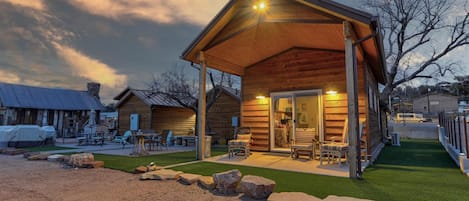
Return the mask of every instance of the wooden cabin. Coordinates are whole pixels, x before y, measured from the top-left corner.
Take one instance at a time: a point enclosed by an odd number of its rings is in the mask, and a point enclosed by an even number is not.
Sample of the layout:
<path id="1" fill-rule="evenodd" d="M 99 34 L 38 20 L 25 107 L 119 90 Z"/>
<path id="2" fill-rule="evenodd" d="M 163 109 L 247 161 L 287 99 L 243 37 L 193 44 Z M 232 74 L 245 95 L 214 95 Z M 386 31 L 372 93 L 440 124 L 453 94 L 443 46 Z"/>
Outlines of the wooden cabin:
<path id="1" fill-rule="evenodd" d="M 241 126 L 251 127 L 253 142 L 252 149 L 258 151 L 268 151 L 289 152 L 288 145 L 297 132 L 315 132 L 319 140 L 326 140 L 343 132 L 345 119 L 348 118 L 348 129 L 350 149 L 355 161 L 350 163 L 355 165 L 360 135 L 358 127 L 360 119 L 366 119 L 365 131 L 362 138 L 367 140 L 369 153 L 375 158 L 383 146 L 379 112 L 378 83 L 385 83 L 385 62 L 378 18 L 369 14 L 332 1 L 310 0 L 293 1 L 289 0 L 251 1 L 233 0 L 228 3 L 183 53 L 181 57 L 187 61 L 199 64 L 201 69 L 200 78 L 204 78 L 204 70 L 208 67 L 241 76 L 242 82 Z M 204 86 L 205 79 L 200 79 L 200 86 Z M 350 169 L 361 169 L 356 166 Z"/>
<path id="2" fill-rule="evenodd" d="M 116 106 L 118 113 L 118 133 L 121 134 L 128 130 L 153 130 L 160 133 L 164 130 L 171 129 L 174 135 L 187 135 L 192 132 L 195 126 L 195 121 L 196 117 L 193 111 L 183 107 L 175 101 L 167 98 L 160 94 L 155 94 L 148 90 L 143 90 L 127 88 L 114 98 L 117 102 Z M 131 128 L 131 117 L 136 118 L 134 121 L 136 124 L 134 128 Z"/>
<path id="3" fill-rule="evenodd" d="M 226 144 L 226 140 L 232 139 L 234 135 L 234 126 L 236 126 L 236 121 L 239 120 L 240 110 L 240 101 L 241 99 L 239 90 L 227 87 L 222 87 L 218 86 L 217 88 L 221 90 L 217 98 L 213 104 L 209 109 L 207 113 L 207 133 L 212 135 L 212 143 Z M 214 93 L 213 89 L 207 93 L 210 97 L 210 93 Z M 235 122 L 233 122 L 233 118 L 235 118 Z"/>
<path id="4" fill-rule="evenodd" d="M 99 94 L 100 84 L 91 82 L 87 84 L 87 90 L 77 90 L 54 88 L 49 88 L 7 83 L 0 83 L 0 126 L 7 125 L 25 125 L 52 126 L 56 129 L 58 137 L 75 137 L 77 133 L 81 132 L 84 126 L 89 119 L 92 110 L 94 110 L 96 115 L 95 119 L 99 119 L 99 114 L 104 108 L 99 99 Z"/>

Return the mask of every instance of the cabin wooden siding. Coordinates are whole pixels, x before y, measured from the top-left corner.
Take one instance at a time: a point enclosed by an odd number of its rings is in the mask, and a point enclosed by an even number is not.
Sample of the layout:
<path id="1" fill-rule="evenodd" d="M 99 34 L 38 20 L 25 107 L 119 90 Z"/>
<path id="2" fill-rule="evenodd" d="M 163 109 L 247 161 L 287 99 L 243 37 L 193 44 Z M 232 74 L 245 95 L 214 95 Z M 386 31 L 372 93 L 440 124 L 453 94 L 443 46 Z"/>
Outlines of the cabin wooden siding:
<path id="1" fill-rule="evenodd" d="M 367 99 L 367 121 L 366 130 L 367 134 L 368 152 L 370 155 L 383 141 L 383 135 L 380 128 L 381 124 L 379 117 L 380 114 L 378 85 L 374 75 L 369 71 L 372 69 L 367 68 L 366 73 L 366 87 L 365 87 Z"/>
<path id="2" fill-rule="evenodd" d="M 243 99 L 241 109 L 241 122 L 242 126 L 252 127 L 253 143 L 252 149 L 259 151 L 269 151 L 270 147 L 269 143 L 270 133 L 269 125 L 270 97 L 270 92 L 303 90 L 318 89 L 322 89 L 323 93 L 323 111 L 324 131 L 326 140 L 333 136 L 340 136 L 343 130 L 344 122 L 347 117 L 347 100 L 345 66 L 345 53 L 341 51 L 333 51 L 295 48 L 274 56 L 268 59 L 246 68 L 242 81 Z M 366 102 L 364 69 L 362 65 L 359 65 L 358 70 L 359 106 L 360 118 L 366 118 Z M 326 95 L 325 92 L 331 89 L 338 91 L 338 95 Z M 263 95 L 267 97 L 266 99 L 256 99 L 256 95 Z"/>
<path id="3" fill-rule="evenodd" d="M 150 121 L 151 115 L 151 109 L 149 105 L 145 104 L 142 100 L 135 96 L 136 95 L 131 94 L 118 108 L 118 132 L 122 135 L 125 131 L 130 130 L 130 114 L 139 114 L 139 128 L 143 130 L 151 129 Z"/>
<path id="4" fill-rule="evenodd" d="M 231 139 L 233 136 L 232 117 L 235 116 L 239 117 L 240 113 L 240 100 L 224 92 L 222 92 L 215 102 L 207 112 L 207 124 L 209 132 L 215 132 L 214 137 L 219 139 L 212 139 L 215 140 L 219 140 L 223 141 L 223 139 Z"/>
<path id="5" fill-rule="evenodd" d="M 162 106 L 154 106 L 153 110 L 152 119 L 152 129 L 159 133 L 163 130 L 172 130 L 173 135 L 188 135 L 191 130 L 195 127 L 195 121 L 196 117 L 195 113 L 191 110 L 186 108 L 170 107 Z"/>

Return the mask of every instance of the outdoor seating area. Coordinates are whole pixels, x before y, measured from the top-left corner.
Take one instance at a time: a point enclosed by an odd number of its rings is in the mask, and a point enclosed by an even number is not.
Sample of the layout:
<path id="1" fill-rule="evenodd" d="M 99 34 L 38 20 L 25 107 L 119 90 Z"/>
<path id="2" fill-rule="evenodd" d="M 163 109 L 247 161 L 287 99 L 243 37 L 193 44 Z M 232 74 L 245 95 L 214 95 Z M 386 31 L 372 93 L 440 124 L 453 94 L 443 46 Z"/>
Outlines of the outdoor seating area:
<path id="1" fill-rule="evenodd" d="M 227 155 L 224 155 L 205 159 L 205 161 L 225 164 L 267 168 L 271 169 L 282 170 L 306 173 L 324 175 L 334 176 L 341 177 L 348 177 L 349 173 L 348 164 L 344 163 L 340 164 L 328 165 L 320 165 L 320 162 L 317 160 L 311 160 L 302 157 L 296 160 L 292 160 L 289 153 L 258 152 L 251 151 L 249 157 L 231 157 Z M 369 164 L 366 163 L 362 163 L 362 170 Z"/>

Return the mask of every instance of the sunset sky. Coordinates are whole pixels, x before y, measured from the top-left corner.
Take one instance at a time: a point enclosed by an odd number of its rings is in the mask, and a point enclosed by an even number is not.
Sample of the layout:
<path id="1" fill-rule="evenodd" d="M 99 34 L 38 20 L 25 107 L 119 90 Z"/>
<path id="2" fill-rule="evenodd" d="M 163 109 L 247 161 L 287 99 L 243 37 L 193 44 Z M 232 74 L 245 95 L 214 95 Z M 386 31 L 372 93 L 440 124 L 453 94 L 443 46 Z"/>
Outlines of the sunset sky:
<path id="1" fill-rule="evenodd" d="M 100 82 L 102 86 L 101 95 L 103 102 L 108 103 L 115 95 L 128 86 L 144 88 L 146 82 L 150 82 L 153 76 L 166 71 L 177 65 L 182 65 L 187 63 L 178 59 L 182 52 L 221 8 L 226 4 L 227 0 L 134 0 L 130 1 L 118 0 L 30 0 L 0 0 L 0 81 L 5 82 L 48 87 L 58 87 L 84 90 L 88 81 Z M 352 1 L 340 0 L 354 7 L 359 0 Z M 469 65 L 469 60 L 466 55 L 462 62 Z M 195 74 L 195 70 L 187 68 L 186 72 Z M 461 53 L 452 55 L 454 57 L 463 57 Z"/>

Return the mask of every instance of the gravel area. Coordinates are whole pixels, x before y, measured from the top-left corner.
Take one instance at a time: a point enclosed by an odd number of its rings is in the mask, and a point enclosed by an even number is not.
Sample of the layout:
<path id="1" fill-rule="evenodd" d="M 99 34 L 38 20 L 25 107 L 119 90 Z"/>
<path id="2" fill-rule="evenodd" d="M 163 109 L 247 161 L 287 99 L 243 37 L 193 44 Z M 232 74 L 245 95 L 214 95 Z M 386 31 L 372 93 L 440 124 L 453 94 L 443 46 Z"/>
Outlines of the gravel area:
<path id="1" fill-rule="evenodd" d="M 138 180 L 139 175 L 136 175 L 114 170 L 101 168 L 97 169 L 64 169 L 60 163 L 49 162 L 45 161 L 28 161 L 20 156 L 14 156 L 0 155 L 0 200 L 5 201 L 21 200 L 22 201 L 37 201 L 54 200 L 67 201 L 96 200 L 103 201 L 110 200 L 114 201 L 121 200 L 126 200 L 130 201 L 139 200 L 198 200 L 202 201 L 215 200 L 251 200 L 241 195 L 223 196 L 214 194 L 207 190 L 202 189 L 195 185 L 186 186 L 175 181 L 157 181 L 153 180 L 143 181 Z"/>

